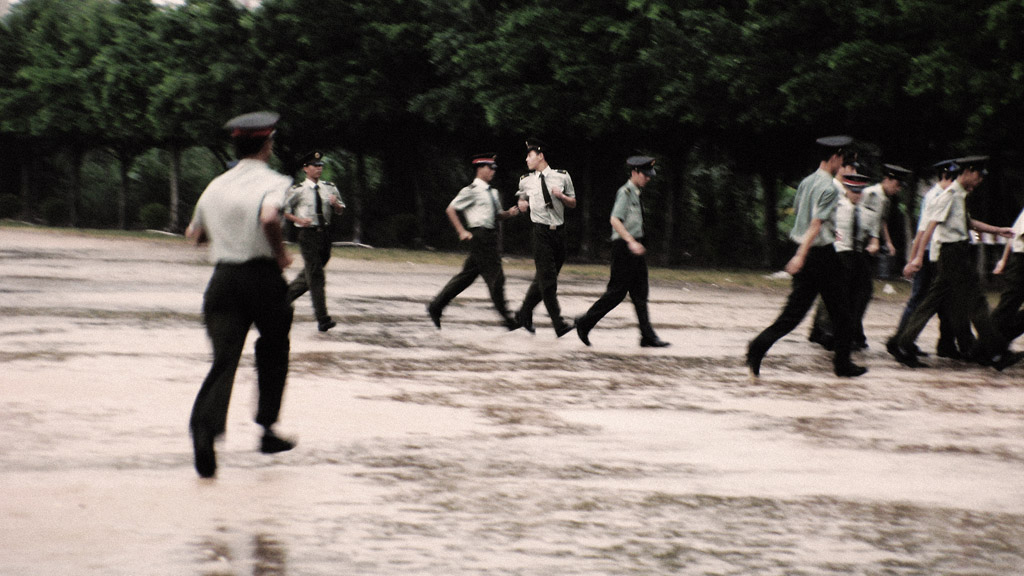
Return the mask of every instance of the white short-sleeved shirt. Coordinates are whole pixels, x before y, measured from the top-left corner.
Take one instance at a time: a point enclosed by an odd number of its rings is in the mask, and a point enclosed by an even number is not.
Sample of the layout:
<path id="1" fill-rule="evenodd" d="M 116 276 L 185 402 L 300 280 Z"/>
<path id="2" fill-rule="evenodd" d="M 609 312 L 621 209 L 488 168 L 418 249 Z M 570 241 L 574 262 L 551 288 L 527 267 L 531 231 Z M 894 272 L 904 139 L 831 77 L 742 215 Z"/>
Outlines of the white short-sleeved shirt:
<path id="1" fill-rule="evenodd" d="M 855 204 L 845 195 L 838 200 L 835 217 L 836 227 L 836 238 L 834 245 L 837 252 L 861 251 L 865 248 L 870 237 L 869 232 L 865 226 L 864 217 L 860 204 Z M 859 237 L 859 246 L 855 244 L 854 232 L 855 223 L 857 228 L 856 232 Z"/>
<path id="2" fill-rule="evenodd" d="M 273 258 L 273 252 L 260 223 L 260 215 L 263 205 L 268 204 L 280 210 L 284 204 L 285 195 L 291 184 L 290 178 L 274 171 L 263 161 L 252 159 L 243 159 L 234 167 L 212 180 L 198 200 L 192 218 L 192 225 L 202 229 L 210 241 L 210 260 L 217 263 L 240 263 L 259 258 Z"/>
<path id="3" fill-rule="evenodd" d="M 924 232 L 933 219 L 936 203 L 936 198 L 945 190 L 937 183 L 923 196 L 917 231 Z M 940 244 L 935 240 L 934 235 L 926 248 L 929 252 L 929 261 L 938 262 L 938 256 L 940 249 Z"/>
<path id="4" fill-rule="evenodd" d="M 1015 253 L 1024 253 L 1024 210 L 1022 210 L 1015 221 L 1012 227 L 1013 234 L 1012 243 L 1012 251 Z"/>
<path id="5" fill-rule="evenodd" d="M 529 199 L 530 213 L 532 222 L 545 225 L 560 226 L 564 224 L 564 216 L 565 206 L 557 197 L 551 196 L 552 204 L 549 208 L 545 205 L 539 176 L 543 174 L 548 191 L 557 187 L 562 189 L 563 194 L 568 197 L 575 197 L 574 187 L 571 178 L 567 172 L 560 170 L 554 170 L 549 166 L 541 172 L 533 172 L 523 176 L 520 180 L 517 197 Z"/>
<path id="6" fill-rule="evenodd" d="M 312 227 L 316 225 L 317 218 L 314 194 L 318 193 L 321 198 L 321 212 L 324 218 L 325 226 L 330 224 L 335 209 L 330 204 L 330 197 L 335 197 L 341 206 L 345 207 L 338 189 L 332 182 L 321 180 L 317 183 L 307 179 L 300 184 L 291 187 L 288 192 L 285 204 L 285 211 L 299 218 L 307 218 L 313 221 Z"/>
<path id="7" fill-rule="evenodd" d="M 468 228 L 482 227 L 492 229 L 496 227 L 497 214 L 501 209 L 498 191 L 479 178 L 475 178 L 471 184 L 461 189 L 454 199 L 450 202 L 449 207 L 453 208 L 461 213 L 465 219 Z"/>
<path id="8" fill-rule="evenodd" d="M 952 243 L 970 240 L 967 218 L 966 200 L 967 192 L 958 180 L 935 199 L 935 209 L 931 216 L 931 220 L 939 223 L 934 232 L 935 239 L 940 243 Z"/>
<path id="9" fill-rule="evenodd" d="M 890 201 L 880 183 L 865 188 L 862 192 L 862 196 L 858 205 L 861 212 L 862 221 L 861 225 L 867 230 L 867 235 L 872 238 L 880 238 L 882 223 L 885 219 Z"/>

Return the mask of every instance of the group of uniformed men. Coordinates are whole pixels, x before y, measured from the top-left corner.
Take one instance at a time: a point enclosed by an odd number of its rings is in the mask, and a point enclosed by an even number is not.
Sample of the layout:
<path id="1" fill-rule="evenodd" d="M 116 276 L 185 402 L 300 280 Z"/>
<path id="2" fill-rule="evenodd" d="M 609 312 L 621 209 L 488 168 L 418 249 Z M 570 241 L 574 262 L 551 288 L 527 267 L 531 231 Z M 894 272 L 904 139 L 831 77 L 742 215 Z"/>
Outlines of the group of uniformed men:
<path id="1" fill-rule="evenodd" d="M 936 353 L 941 357 L 963 359 L 1002 370 L 1020 360 L 1022 354 L 1010 352 L 1008 343 L 1024 332 L 1024 243 L 1024 212 L 1013 228 L 997 227 L 969 217 L 965 197 L 979 185 L 987 173 L 987 156 L 972 156 L 936 163 L 936 184 L 923 198 L 917 231 L 903 275 L 915 283 L 895 334 L 886 343 L 886 349 L 900 363 L 912 368 L 924 366 L 916 339 L 932 316 L 939 313 L 941 338 Z M 869 187 L 869 177 L 858 173 L 853 139 L 845 135 L 818 139 L 819 168 L 799 184 L 795 199 L 795 222 L 790 237 L 798 246 L 786 269 L 793 277 L 791 294 L 778 318 L 747 345 L 746 363 L 753 377 L 759 377 L 761 362 L 773 344 L 798 326 L 819 294 L 822 300 L 809 339 L 834 351 L 834 371 L 837 376 L 858 377 L 868 370 L 851 361 L 851 351 L 867 348 L 862 320 L 871 297 L 873 274 L 871 259 L 884 239 L 891 254 L 893 249 L 884 218 L 886 195 L 893 195 L 912 172 L 894 164 L 885 164 L 881 183 Z M 1009 281 L 995 311 L 991 315 L 972 259 L 971 230 L 1011 239 L 995 272 L 1005 273 Z"/>
<path id="2" fill-rule="evenodd" d="M 643 234 L 642 190 L 656 174 L 655 159 L 647 156 L 632 156 L 625 161 L 630 170 L 629 180 L 618 190 L 610 218 L 612 247 L 611 275 L 606 292 L 584 315 L 573 321 L 563 318 L 557 295 L 557 280 L 566 256 L 565 209 L 577 206 L 572 179 L 566 171 L 552 169 L 546 158 L 548 145 L 536 138 L 526 141 L 527 154 L 525 161 L 529 172 L 520 178 L 516 204 L 506 210 L 502 209 L 497 191 L 489 185 L 498 167 L 496 155 L 488 154 L 475 155 L 471 161 L 477 173 L 474 181 L 459 192 L 445 210 L 461 240 L 470 242 L 470 252 L 461 271 L 450 280 L 427 306 L 427 312 L 437 328 L 441 328 L 441 316 L 446 306 L 479 276 L 483 276 L 496 309 L 509 331 L 522 327 L 533 334 L 533 309 L 543 301 L 558 338 L 575 329 L 581 341 L 590 347 L 589 333 L 599 321 L 629 294 L 638 318 L 642 347 L 664 347 L 670 345 L 658 337 L 651 324 L 647 306 L 649 285 Z M 530 212 L 535 274 L 519 310 L 513 314 L 507 308 L 504 292 L 504 278 L 495 230 L 497 221 L 517 216 Z M 467 223 L 468 229 L 461 224 L 460 213 Z"/>
<path id="3" fill-rule="evenodd" d="M 274 434 L 287 374 L 294 299 L 310 291 L 320 332 L 336 326 L 326 309 L 323 267 L 330 257 L 330 214 L 340 215 L 345 207 L 335 185 L 322 180 L 323 156 L 315 151 L 301 159 L 306 178 L 300 185 L 269 168 L 278 114 L 259 111 L 237 117 L 227 123 L 240 161 L 210 183 L 198 201 L 185 236 L 197 243 L 211 241 L 210 257 L 216 265 L 203 297 L 204 323 L 213 347 L 213 363 L 195 399 L 190 422 L 197 473 L 203 478 L 216 475 L 215 439 L 224 433 L 233 380 L 249 329 L 254 324 L 259 333 L 255 351 L 259 394 L 256 422 L 265 428 L 259 450 L 269 454 L 292 449 L 294 442 Z M 493 153 L 472 157 L 475 179 L 458 193 L 445 210 L 460 239 L 471 246 L 464 266 L 426 306 L 431 321 L 440 329 L 443 309 L 479 276 L 483 276 L 504 327 L 534 332 L 533 309 L 543 301 L 558 338 L 574 330 L 585 345 L 595 325 L 629 294 L 636 312 L 643 347 L 668 347 L 652 328 L 648 311 L 648 271 L 645 257 L 642 191 L 656 174 L 654 157 L 628 157 L 629 179 L 617 191 L 610 218 L 612 247 L 611 275 L 605 293 L 576 321 L 563 319 L 557 296 L 557 278 L 566 257 L 565 209 L 577 206 L 570 174 L 549 167 L 546 144 L 534 138 L 526 142 L 528 173 L 520 179 L 516 203 L 505 210 L 491 182 L 499 165 Z M 930 317 L 938 312 L 942 322 L 939 356 L 967 358 L 1003 370 L 1021 357 L 1008 351 L 1008 343 L 1024 332 L 1024 212 L 1011 229 L 995 227 L 970 218 L 964 200 L 986 175 L 986 157 L 975 156 L 936 164 L 940 180 L 925 198 L 919 228 L 904 275 L 916 280 L 897 333 L 887 342 L 887 351 L 908 367 L 922 366 L 915 340 Z M 867 371 L 851 361 L 851 350 L 866 347 L 861 320 L 871 295 L 872 275 L 866 256 L 877 252 L 883 240 L 892 248 L 883 218 L 886 194 L 893 194 L 910 171 L 888 164 L 881 184 L 869 188 L 867 176 L 857 175 L 851 137 L 840 136 L 818 139 L 820 167 L 797 187 L 792 238 L 798 249 L 785 268 L 792 276 L 792 291 L 778 319 L 749 343 L 745 362 L 755 377 L 770 346 L 798 325 L 820 294 L 825 308 L 811 338 L 835 350 L 834 369 L 838 376 L 855 377 Z M 508 311 L 496 230 L 497 221 L 518 216 L 530 212 L 535 274 L 517 313 Z M 995 270 L 1010 279 L 996 312 L 991 317 L 970 258 L 969 235 L 971 229 L 1012 239 Z M 281 274 L 293 261 L 283 244 L 282 215 L 296 226 L 305 268 L 289 285 Z"/>
<path id="4" fill-rule="evenodd" d="M 224 433 L 233 382 L 248 330 L 254 324 L 259 333 L 255 351 L 259 394 L 256 422 L 265 428 L 259 450 L 268 454 L 291 450 L 295 442 L 278 436 L 273 429 L 279 414 L 288 368 L 289 334 L 293 317 L 292 302 L 309 290 L 320 332 L 326 332 L 336 325 L 327 312 L 323 268 L 332 254 L 328 228 L 332 214 L 341 215 L 345 206 L 335 185 L 322 180 L 323 155 L 314 151 L 301 159 L 306 180 L 293 186 L 290 179 L 269 168 L 279 114 L 258 111 L 231 119 L 225 126 L 231 134 L 240 161 L 209 184 L 198 201 L 185 236 L 197 243 L 211 242 L 210 258 L 216 265 L 204 295 L 204 323 L 213 347 L 214 361 L 195 399 L 190 422 L 196 469 L 201 478 L 216 475 L 215 440 Z M 546 159 L 547 145 L 534 138 L 526 143 L 528 173 L 521 178 L 515 206 L 503 210 L 497 191 L 489 185 L 498 167 L 494 154 L 477 155 L 471 160 L 477 177 L 455 197 L 446 211 L 461 240 L 470 242 L 470 253 L 462 269 L 426 307 L 431 319 L 439 329 L 444 306 L 482 275 L 504 324 L 510 331 L 521 327 L 533 333 L 532 310 L 543 301 L 559 338 L 575 328 L 581 340 L 589 346 L 588 334 L 598 321 L 629 294 L 637 311 L 643 347 L 669 346 L 654 333 L 647 310 L 648 282 L 643 233 L 642 189 L 655 174 L 653 157 L 635 156 L 626 160 L 631 172 L 629 181 L 619 189 L 611 217 L 613 248 L 612 272 L 607 291 L 576 323 L 562 317 L 557 295 L 557 278 L 566 257 L 565 209 L 577 206 L 572 180 L 567 172 L 550 168 Z M 517 313 L 510 313 L 504 298 L 504 281 L 495 223 L 530 211 L 536 274 Z M 295 225 L 305 268 L 289 285 L 281 274 L 293 261 L 284 247 L 281 216 Z"/>

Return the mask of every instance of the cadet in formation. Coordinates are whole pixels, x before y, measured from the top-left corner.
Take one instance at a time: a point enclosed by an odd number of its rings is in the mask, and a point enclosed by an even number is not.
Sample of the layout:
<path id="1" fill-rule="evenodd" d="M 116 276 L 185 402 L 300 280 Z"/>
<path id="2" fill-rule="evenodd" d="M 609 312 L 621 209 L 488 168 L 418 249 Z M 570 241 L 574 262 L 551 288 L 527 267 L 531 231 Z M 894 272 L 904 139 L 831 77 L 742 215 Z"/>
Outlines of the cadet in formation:
<path id="1" fill-rule="evenodd" d="M 491 299 L 505 327 L 512 331 L 519 326 L 507 308 L 504 289 L 505 280 L 499 251 L 497 225 L 499 221 L 521 214 L 518 205 L 506 210 L 502 210 L 498 191 L 490 185 L 498 167 L 496 157 L 493 153 L 473 156 L 471 161 L 475 171 L 475 178 L 471 184 L 461 189 L 445 210 L 461 241 L 469 243 L 470 253 L 466 259 L 462 270 L 450 280 L 427 306 L 427 311 L 433 323 L 440 329 L 442 313 L 447 305 L 458 295 L 472 284 L 478 276 L 482 276 L 487 285 Z M 466 227 L 460 219 L 460 213 L 466 220 Z"/>
<path id="2" fill-rule="evenodd" d="M 925 366 L 913 352 L 913 344 L 935 310 L 943 304 L 947 304 L 954 330 L 965 337 L 973 325 L 979 335 L 970 359 L 1002 370 L 1020 359 L 1018 355 L 1008 351 L 1008 341 L 996 328 L 990 317 L 987 301 L 980 287 L 978 275 L 971 262 L 970 230 L 1011 238 L 1013 234 L 1010 228 L 996 227 L 971 218 L 966 207 L 966 196 L 981 183 L 987 173 L 986 165 L 988 160 L 987 156 L 973 156 L 957 160 L 961 170 L 955 182 L 936 198 L 934 210 L 930 212 L 930 221 L 921 240 L 925 244 L 935 237 L 939 249 L 938 271 L 924 300 L 911 315 L 903 329 L 890 342 L 887 349 L 899 362 L 909 367 Z M 905 272 L 912 275 L 922 268 L 922 250 L 918 250 Z"/>
<path id="3" fill-rule="evenodd" d="M 571 178 L 566 171 L 552 169 L 547 160 L 548 146 L 540 140 L 532 139 L 526 142 L 527 155 L 526 162 L 530 172 L 521 178 L 517 195 L 519 211 L 524 212 L 529 210 L 532 223 L 532 243 L 535 266 L 535 276 L 528 289 L 521 306 L 515 317 L 516 323 L 531 333 L 535 331 L 533 323 L 533 310 L 542 300 L 546 308 L 557 336 L 561 337 L 573 330 L 574 326 L 562 317 L 557 294 L 557 280 L 566 256 L 565 208 L 574 209 L 577 203 Z"/>
<path id="4" fill-rule="evenodd" d="M 289 335 L 293 311 L 286 299 L 287 285 L 281 272 L 293 261 L 283 245 L 281 213 L 291 179 L 267 167 L 274 145 L 274 128 L 279 117 L 276 113 L 258 112 L 235 117 L 224 126 L 230 131 L 240 161 L 234 167 L 211 181 L 198 200 L 185 236 L 198 244 L 210 241 L 210 258 L 216 265 L 204 295 L 203 312 L 206 330 L 213 347 L 213 363 L 195 399 L 190 421 L 196 469 L 200 477 L 213 477 L 216 471 L 214 440 L 224 433 L 234 378 L 249 328 L 254 324 L 259 332 L 255 353 L 259 396 L 255 421 L 264 428 L 260 449 L 264 454 L 290 450 L 295 443 L 277 436 L 272 429 L 279 415 L 289 362 Z"/>
<path id="5" fill-rule="evenodd" d="M 911 293 L 905 306 L 896 330 L 896 334 L 903 330 L 910 317 L 924 299 L 935 276 L 938 258 L 938 250 L 931 250 L 931 242 L 922 242 L 922 238 L 931 220 L 931 211 L 935 208 L 937 196 L 951 186 L 960 171 L 955 160 L 944 160 L 932 165 L 936 182 L 923 196 L 920 207 L 917 229 L 910 251 L 910 261 L 914 261 L 920 250 L 921 268 L 911 275 L 912 279 Z M 962 353 L 958 351 L 954 332 L 949 317 L 948 306 L 940 306 L 932 312 L 938 314 L 940 335 L 936 350 L 937 356 L 958 359 L 968 356 L 973 345 L 973 335 L 968 342 L 962 343 Z M 915 343 L 907 350 L 916 357 L 927 356 Z M 887 343 L 887 348 L 892 347 L 896 337 L 895 333 Z"/>
<path id="6" fill-rule="evenodd" d="M 992 314 L 992 319 L 1006 340 L 1011 341 L 1024 334 L 1024 311 L 1020 310 L 1024 302 L 1024 210 L 1022 210 L 1011 228 L 1013 234 L 1011 239 L 1006 245 L 1002 256 L 992 272 L 1003 277 L 1004 287 L 999 301 Z"/>
<path id="7" fill-rule="evenodd" d="M 629 179 L 617 192 L 610 219 L 612 230 L 612 258 L 610 276 L 605 293 L 596 301 L 584 315 L 576 319 L 575 325 L 579 338 L 585 345 L 590 346 L 589 333 L 603 317 L 621 303 L 628 293 L 635 309 L 641 336 L 640 347 L 666 347 L 670 344 L 660 339 L 651 325 L 648 308 L 649 283 L 644 238 L 644 213 L 641 198 L 642 190 L 656 174 L 654 157 L 634 156 L 627 159 L 627 164 L 631 170 Z"/>
<path id="8" fill-rule="evenodd" d="M 851 326 L 846 287 L 841 280 L 840 265 L 834 248 L 835 234 L 834 215 L 838 201 L 838 192 L 833 182 L 853 141 L 849 136 L 835 136 L 817 139 L 819 162 L 818 169 L 802 181 L 798 187 L 795 202 L 796 218 L 790 237 L 797 244 L 796 252 L 786 266 L 786 271 L 792 275 L 792 290 L 785 306 L 777 319 L 748 344 L 746 363 L 753 377 L 759 376 L 762 360 L 774 343 L 794 329 L 807 314 L 819 293 L 827 308 L 835 329 L 835 347 L 833 365 L 835 374 L 844 377 L 856 377 L 865 373 L 866 369 L 853 363 L 850 358 L 851 346 Z"/>
<path id="9" fill-rule="evenodd" d="M 304 270 L 298 274 L 288 286 L 287 298 L 289 305 L 309 290 L 319 331 L 325 332 L 337 325 L 327 312 L 324 268 L 330 259 L 332 248 L 330 229 L 332 214 L 341 215 L 345 207 L 338 189 L 333 183 L 321 180 L 324 164 L 322 152 L 314 151 L 305 155 L 302 160 L 302 168 L 306 176 L 303 182 L 290 188 L 285 204 L 285 217 L 298 228 L 298 241 L 304 264 Z"/>

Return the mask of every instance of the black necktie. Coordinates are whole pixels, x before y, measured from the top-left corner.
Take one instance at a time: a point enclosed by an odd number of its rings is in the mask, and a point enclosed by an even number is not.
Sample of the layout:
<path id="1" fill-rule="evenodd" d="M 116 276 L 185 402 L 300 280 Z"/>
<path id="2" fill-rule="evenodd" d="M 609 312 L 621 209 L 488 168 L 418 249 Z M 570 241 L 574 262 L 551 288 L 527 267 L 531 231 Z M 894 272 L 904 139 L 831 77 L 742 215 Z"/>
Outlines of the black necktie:
<path id="1" fill-rule="evenodd" d="M 853 208 L 853 243 L 854 251 L 860 251 L 859 224 L 859 205 L 855 204 Z"/>
<path id="2" fill-rule="evenodd" d="M 315 207 L 318 225 L 319 226 L 325 226 L 325 220 L 323 214 L 323 209 L 322 202 L 321 198 L 319 194 L 319 187 L 317 183 L 314 186 Z"/>
<path id="3" fill-rule="evenodd" d="M 547 187 L 543 173 L 539 173 L 539 177 L 541 185 L 541 189 L 545 204 L 545 206 L 550 207 L 552 206 L 552 201 L 551 196 Z"/>

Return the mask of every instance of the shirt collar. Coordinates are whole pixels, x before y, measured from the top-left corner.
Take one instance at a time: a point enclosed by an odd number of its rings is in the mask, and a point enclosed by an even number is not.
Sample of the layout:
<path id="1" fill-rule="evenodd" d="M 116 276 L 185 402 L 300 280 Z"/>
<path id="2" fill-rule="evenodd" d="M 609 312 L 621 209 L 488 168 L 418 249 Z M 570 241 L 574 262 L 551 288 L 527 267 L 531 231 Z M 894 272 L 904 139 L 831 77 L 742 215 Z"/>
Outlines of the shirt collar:
<path id="1" fill-rule="evenodd" d="M 626 186 L 631 190 L 638 196 L 640 196 L 642 192 L 641 188 L 635 184 L 632 180 L 628 180 Z"/>
<path id="2" fill-rule="evenodd" d="M 319 184 L 319 181 L 315 182 L 308 178 L 304 180 L 303 185 L 308 188 L 312 189 Z"/>
<path id="3" fill-rule="evenodd" d="M 476 187 L 480 187 L 485 189 L 489 189 L 490 185 L 486 182 L 479 178 L 474 178 L 473 183 L 472 181 L 472 186 Z"/>

